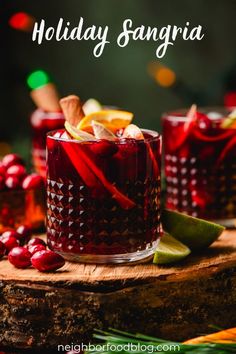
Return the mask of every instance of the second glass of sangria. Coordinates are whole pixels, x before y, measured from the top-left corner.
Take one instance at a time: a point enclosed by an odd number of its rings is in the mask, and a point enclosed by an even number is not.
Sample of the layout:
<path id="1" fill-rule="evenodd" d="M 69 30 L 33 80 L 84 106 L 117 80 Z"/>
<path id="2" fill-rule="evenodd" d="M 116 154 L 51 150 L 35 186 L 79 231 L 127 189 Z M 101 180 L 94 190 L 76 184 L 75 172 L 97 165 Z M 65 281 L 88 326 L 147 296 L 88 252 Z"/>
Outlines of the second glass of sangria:
<path id="1" fill-rule="evenodd" d="M 170 209 L 181 211 L 193 216 L 216 221 L 226 226 L 230 227 L 235 225 L 236 205 L 236 115 L 220 108 L 206 108 L 197 110 L 194 104 L 190 110 L 181 110 L 167 113 L 163 115 L 163 131 L 166 185 L 166 207 Z"/>

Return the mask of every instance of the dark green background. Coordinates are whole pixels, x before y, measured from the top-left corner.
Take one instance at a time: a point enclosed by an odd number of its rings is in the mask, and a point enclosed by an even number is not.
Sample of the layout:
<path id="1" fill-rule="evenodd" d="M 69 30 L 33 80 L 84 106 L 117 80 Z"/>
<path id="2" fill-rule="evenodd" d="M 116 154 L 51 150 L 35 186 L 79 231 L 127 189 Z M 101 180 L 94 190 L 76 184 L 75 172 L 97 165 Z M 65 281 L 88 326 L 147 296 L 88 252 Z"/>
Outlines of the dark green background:
<path id="1" fill-rule="evenodd" d="M 236 8 L 236 0 L 164 0 L 65 0 L 17 1 L 3 0 L 1 4 L 0 20 L 1 62 L 0 70 L 1 110 L 0 142 L 9 141 L 16 150 L 23 151 L 24 156 L 29 156 L 29 117 L 33 107 L 25 81 L 27 75 L 30 71 L 40 68 L 50 72 L 62 95 L 77 93 L 84 99 L 95 97 L 102 102 L 116 105 L 135 112 L 137 125 L 160 130 L 160 116 L 163 111 L 188 105 L 193 101 L 201 105 L 223 104 L 223 94 L 232 86 L 236 63 L 236 26 L 235 22 Z M 133 41 L 125 48 L 118 48 L 115 39 L 122 29 L 122 23 L 125 18 L 131 18 L 136 26 L 141 24 L 159 27 L 172 23 L 183 27 L 188 20 L 193 25 L 202 24 L 205 36 L 202 41 L 186 42 L 179 39 L 174 46 L 169 47 L 166 56 L 160 61 L 174 70 L 180 83 L 176 88 L 161 88 L 148 73 L 147 67 L 150 62 L 157 60 L 155 53 L 157 43 Z M 44 18 L 48 24 L 55 25 L 60 17 L 76 25 L 80 16 L 84 17 L 86 25 L 109 25 L 109 37 L 111 41 L 100 58 L 94 58 L 92 54 L 94 42 L 60 42 L 50 41 L 39 46 L 31 41 L 31 34 L 11 29 L 8 24 L 9 17 L 17 11 L 25 11 L 31 14 L 38 20 Z"/>

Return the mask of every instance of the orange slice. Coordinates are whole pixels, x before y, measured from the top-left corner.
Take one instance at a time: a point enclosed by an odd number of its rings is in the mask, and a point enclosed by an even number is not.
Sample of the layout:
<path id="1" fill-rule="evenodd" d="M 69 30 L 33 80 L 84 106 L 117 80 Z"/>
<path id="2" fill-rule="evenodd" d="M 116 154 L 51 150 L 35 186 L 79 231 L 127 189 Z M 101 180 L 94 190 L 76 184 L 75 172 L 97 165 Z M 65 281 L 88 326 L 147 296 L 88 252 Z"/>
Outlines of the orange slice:
<path id="1" fill-rule="evenodd" d="M 115 110 L 100 110 L 102 111 L 94 112 L 84 117 L 79 123 L 77 127 L 77 129 L 82 130 L 89 132 L 93 132 L 92 125 L 92 121 L 96 121 L 104 125 L 105 125 L 105 127 L 113 132 L 115 132 L 120 129 L 124 128 L 129 125 L 132 120 L 133 116 L 133 113 L 125 111 Z"/>

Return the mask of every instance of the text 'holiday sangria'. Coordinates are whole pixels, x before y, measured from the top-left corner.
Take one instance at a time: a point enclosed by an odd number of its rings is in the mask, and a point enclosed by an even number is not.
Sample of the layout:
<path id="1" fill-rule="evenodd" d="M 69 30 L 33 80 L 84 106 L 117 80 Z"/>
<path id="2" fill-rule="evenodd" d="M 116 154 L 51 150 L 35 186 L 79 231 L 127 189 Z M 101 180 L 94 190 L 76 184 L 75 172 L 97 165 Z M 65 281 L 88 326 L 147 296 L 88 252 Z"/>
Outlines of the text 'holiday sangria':
<path id="1" fill-rule="evenodd" d="M 212 109 L 208 108 L 198 110 L 194 104 L 189 111 L 180 111 L 167 113 L 163 117 L 163 135 L 165 150 L 165 170 L 167 190 L 166 203 L 166 208 L 182 211 L 194 216 L 217 221 L 226 226 L 235 226 L 234 220 L 236 215 L 236 111 L 230 113 L 223 109 Z"/>
<path id="2" fill-rule="evenodd" d="M 47 163 L 48 173 L 47 179 L 48 209 L 47 234 L 49 246 L 54 250 L 60 253 L 68 259 L 95 263 L 136 261 L 147 257 L 154 253 L 160 234 L 160 182 L 161 160 L 161 138 L 159 134 L 153 131 L 139 129 L 135 124 L 130 124 L 133 117 L 133 113 L 117 110 L 101 110 L 85 116 L 80 99 L 76 96 L 69 96 L 59 101 L 66 119 L 65 130 L 60 130 L 49 133 L 47 139 L 48 159 Z"/>

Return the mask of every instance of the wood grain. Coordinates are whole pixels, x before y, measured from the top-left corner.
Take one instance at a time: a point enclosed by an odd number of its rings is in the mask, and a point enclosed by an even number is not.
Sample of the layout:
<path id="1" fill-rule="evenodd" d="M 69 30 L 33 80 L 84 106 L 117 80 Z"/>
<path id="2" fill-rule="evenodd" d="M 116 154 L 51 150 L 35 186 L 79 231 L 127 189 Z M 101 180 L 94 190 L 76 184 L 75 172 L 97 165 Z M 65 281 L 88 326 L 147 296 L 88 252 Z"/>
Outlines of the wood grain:
<path id="1" fill-rule="evenodd" d="M 86 265 L 67 262 L 63 268 L 55 273 L 40 273 L 34 269 L 20 270 L 16 269 L 5 260 L 0 262 L 0 343 L 9 348 L 51 349 L 55 350 L 57 344 L 77 343 L 81 341 L 90 341 L 95 328 L 105 328 L 112 327 L 135 332 L 144 332 L 148 334 L 176 340 L 184 340 L 201 334 L 210 332 L 209 324 L 217 325 L 224 328 L 233 327 L 236 323 L 236 231 L 227 231 L 209 249 L 200 254 L 192 255 L 182 262 L 174 266 L 159 267 L 150 263 L 133 265 L 117 266 Z"/>

